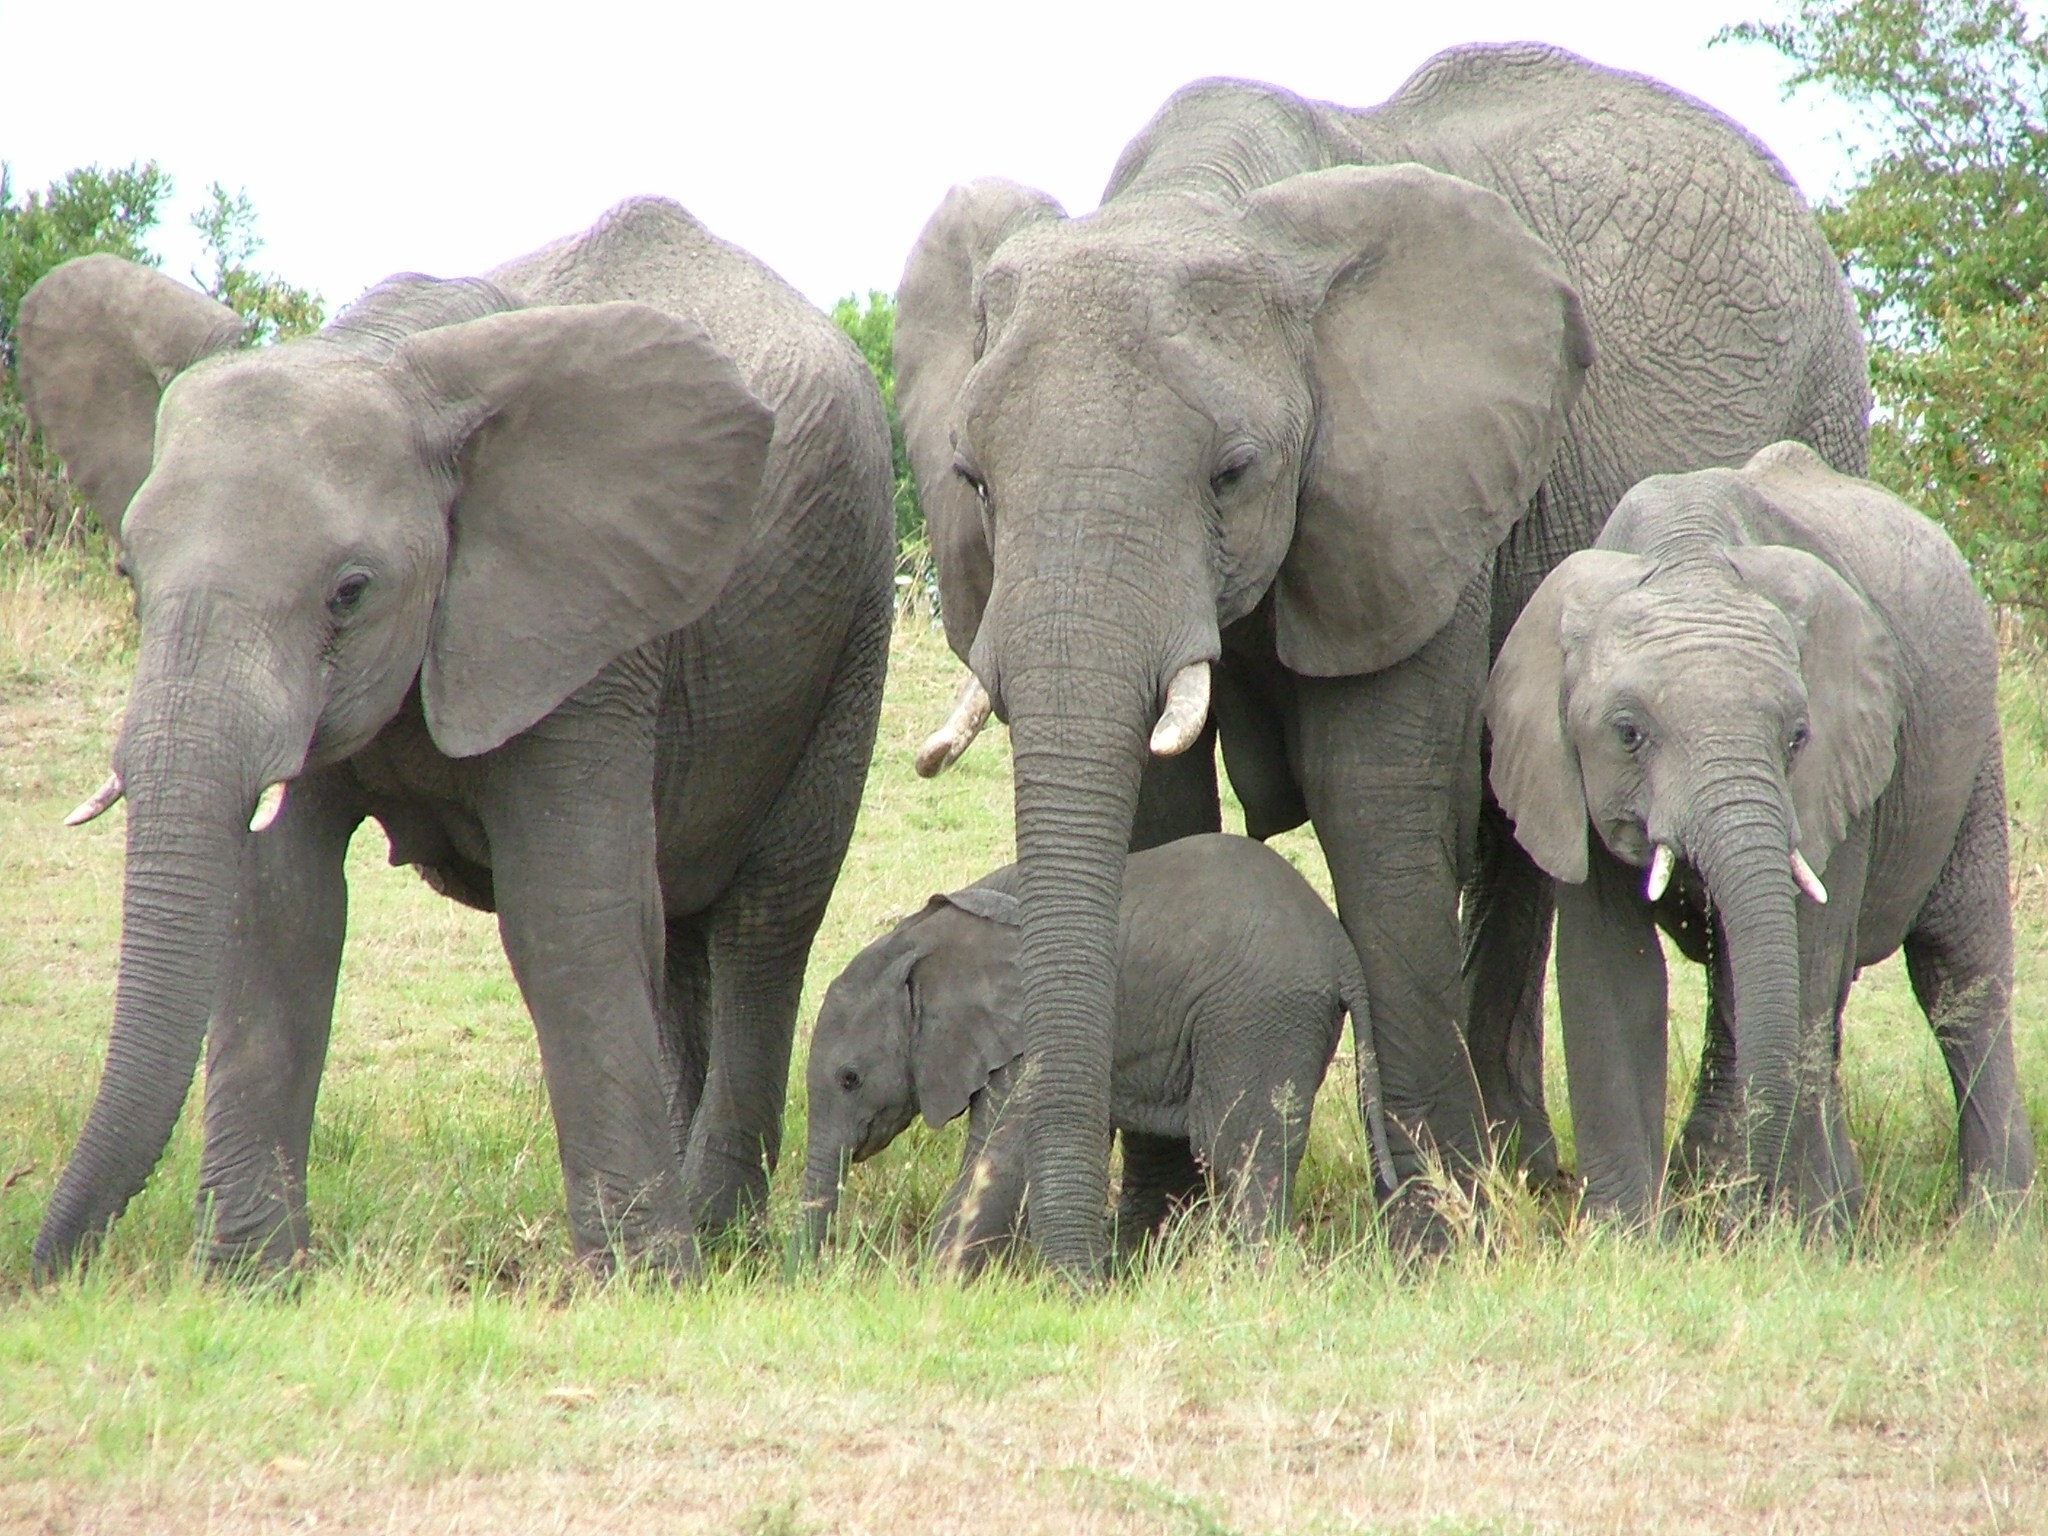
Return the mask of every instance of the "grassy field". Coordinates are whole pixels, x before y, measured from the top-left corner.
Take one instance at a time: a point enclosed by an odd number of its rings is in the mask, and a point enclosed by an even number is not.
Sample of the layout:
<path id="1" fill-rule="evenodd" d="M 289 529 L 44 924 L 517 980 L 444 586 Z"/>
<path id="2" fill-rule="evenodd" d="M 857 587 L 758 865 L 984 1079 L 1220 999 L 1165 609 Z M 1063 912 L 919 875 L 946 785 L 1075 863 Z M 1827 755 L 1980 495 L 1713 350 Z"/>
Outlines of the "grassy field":
<path id="1" fill-rule="evenodd" d="M 37 1294 L 25 1286 L 31 1235 L 91 1096 L 109 1017 L 118 921 L 121 815 L 69 833 L 57 822 L 102 775 L 133 649 L 122 590 L 73 556 L 0 567 L 0 1359 L 0 1530 L 887 1531 L 1275 1532 L 2018 1531 L 2048 1528 L 2048 1241 L 2032 1216 L 2001 1240 L 1946 1228 L 1952 1113 L 1945 1075 L 1895 961 L 1864 977 L 1852 1003 L 1845 1074 L 1873 1198 L 1856 1243 L 1807 1249 L 1777 1234 L 1735 1247 L 1622 1240 L 1558 1226 L 1529 1199 L 1506 1196 L 1490 1238 L 1422 1268 L 1391 1261 L 1366 1221 L 1364 1161 L 1339 1062 L 1305 1164 L 1300 1238 L 1257 1266 L 1194 1231 L 1144 1271 L 1085 1301 L 1026 1273 L 959 1288 L 922 1272 L 917 1229 L 946 1184 L 961 1134 L 912 1131 L 852 1182 L 847 1241 L 823 1270 L 792 1274 L 782 1261 L 799 1155 L 785 1160 L 768 1240 L 682 1293 L 580 1282 L 571 1263 L 533 1036 L 487 919 L 436 898 L 364 829 L 351 858 L 353 921 L 310 1175 L 318 1262 L 289 1293 L 208 1285 L 190 1267 L 198 1145 L 189 1122 L 89 1277 Z M 1009 857 L 1008 761 L 1000 729 L 935 784 L 910 774 L 910 749 L 944 710 L 957 675 L 939 637 L 914 624 L 898 634 L 880 747 L 855 845 L 814 957 L 805 1022 L 826 978 L 893 919 Z M 2038 1124 L 2048 1106 L 2048 747 L 2036 663 L 2016 657 L 2005 687 L 2021 893 L 2019 1046 Z M 1702 994 L 1679 973 L 1673 1111 L 1682 1105 Z M 1314 844 L 1299 833 L 1282 843 L 1321 882 Z M 800 1081 L 788 1141 L 801 1148 Z"/>

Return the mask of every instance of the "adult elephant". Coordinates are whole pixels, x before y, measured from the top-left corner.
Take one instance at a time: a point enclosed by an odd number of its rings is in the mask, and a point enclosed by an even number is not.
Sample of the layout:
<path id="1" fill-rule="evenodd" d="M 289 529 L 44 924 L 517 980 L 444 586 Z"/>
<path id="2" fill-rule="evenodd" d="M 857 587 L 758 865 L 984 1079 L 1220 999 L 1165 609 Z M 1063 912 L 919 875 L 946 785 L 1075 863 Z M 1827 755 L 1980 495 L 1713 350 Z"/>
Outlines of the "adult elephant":
<path id="1" fill-rule="evenodd" d="M 344 850 L 365 816 L 443 893 L 497 914 L 507 953 L 537 1027 L 578 1251 L 600 1265 L 618 1251 L 687 1269 L 698 1223 L 719 1223 L 762 1192 L 777 1150 L 789 1052 L 806 955 L 849 839 L 877 721 L 891 607 L 888 441 L 874 382 L 842 336 L 776 276 L 667 201 L 642 198 L 484 280 L 388 279 L 315 337 L 243 352 L 231 312 L 149 269 L 100 255 L 60 266 L 25 297 L 18 343 L 29 409 L 122 546 L 141 615 L 141 653 L 109 783 L 73 819 L 129 801 L 120 969 L 112 1037 L 96 1103 L 41 1225 L 33 1262 L 47 1276 L 90 1252 L 158 1161 L 208 1039 L 202 1214 L 214 1260 L 284 1263 L 306 1247 L 305 1165 L 345 926 Z"/>
<path id="2" fill-rule="evenodd" d="M 1097 213 L 1069 220 L 1048 197 L 999 180 L 954 189 L 919 238 L 899 293 L 898 378 L 912 461 L 933 528 L 948 637 L 1012 729 L 1023 920 L 1020 962 L 1034 1052 L 1032 1230 L 1056 1264 L 1085 1273 L 1102 1254 L 1115 918 L 1125 849 L 1217 825 L 1209 711 L 1255 836 L 1313 820 L 1368 980 L 1398 1169 L 1412 1177 L 1432 1146 L 1457 1166 L 1482 1156 L 1493 1120 L 1545 1171 L 1554 1167 L 1540 1081 L 1540 989 L 1551 907 L 1548 883 L 1482 802 L 1479 702 L 1491 652 L 1547 570 L 1593 537 L 1625 490 L 1646 474 L 1741 462 L 1768 441 L 1798 437 L 1847 472 L 1863 468 L 1868 397 L 1860 337 L 1838 268 L 1797 190 L 1765 149 L 1722 116 L 1666 87 L 1539 45 L 1464 47 L 1436 57 L 1382 106 L 1355 112 L 1242 81 L 1204 81 L 1177 93 L 1123 155 Z M 976 713 L 970 699 L 923 766 L 960 749 Z"/>

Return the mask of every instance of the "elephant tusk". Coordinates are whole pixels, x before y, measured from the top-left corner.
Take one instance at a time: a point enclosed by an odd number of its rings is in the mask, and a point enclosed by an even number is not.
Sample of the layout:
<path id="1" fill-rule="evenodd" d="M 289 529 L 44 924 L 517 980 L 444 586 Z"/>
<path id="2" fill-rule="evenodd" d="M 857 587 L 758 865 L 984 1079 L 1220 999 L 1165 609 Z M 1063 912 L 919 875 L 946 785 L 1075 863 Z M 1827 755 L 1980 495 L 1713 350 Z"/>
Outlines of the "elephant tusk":
<path id="1" fill-rule="evenodd" d="M 1829 899 L 1826 887 L 1799 850 L 1793 849 L 1790 859 L 1792 872 L 1801 889 L 1817 904 L 1826 905 Z"/>
<path id="2" fill-rule="evenodd" d="M 915 767 L 919 777 L 933 778 L 959 759 L 973 742 L 991 713 L 991 700 L 977 677 L 970 673 L 960 690 L 953 709 L 944 725 L 925 740 L 916 754 Z"/>
<path id="3" fill-rule="evenodd" d="M 64 826 L 71 827 L 83 825 L 102 815 L 123 797 L 125 790 L 119 773 L 110 773 L 102 786 L 64 818 Z"/>
<path id="4" fill-rule="evenodd" d="M 259 797 L 248 825 L 252 833 L 262 833 L 273 824 L 281 813 L 285 804 L 287 781 L 280 780 L 269 785 Z"/>
<path id="5" fill-rule="evenodd" d="M 1655 848 L 1644 890 L 1645 898 L 1652 903 L 1660 900 L 1668 887 L 1675 865 L 1675 855 L 1668 844 L 1658 843 Z"/>
<path id="6" fill-rule="evenodd" d="M 1150 738 L 1150 750 L 1155 756 L 1170 757 L 1183 753 L 1198 739 L 1207 721 L 1210 703 L 1211 667 L 1203 660 L 1183 667 L 1169 685 L 1166 701 Z"/>

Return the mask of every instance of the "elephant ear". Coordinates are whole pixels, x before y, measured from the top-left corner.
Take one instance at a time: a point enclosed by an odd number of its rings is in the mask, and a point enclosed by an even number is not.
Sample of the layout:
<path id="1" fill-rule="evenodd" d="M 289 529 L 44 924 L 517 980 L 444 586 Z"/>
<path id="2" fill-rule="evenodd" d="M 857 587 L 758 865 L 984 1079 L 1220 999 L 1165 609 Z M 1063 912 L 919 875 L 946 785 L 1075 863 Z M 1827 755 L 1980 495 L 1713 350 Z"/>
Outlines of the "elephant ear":
<path id="1" fill-rule="evenodd" d="M 939 576 L 941 608 L 950 647 L 966 661 L 992 585 L 993 573 L 977 496 L 953 470 L 956 407 L 961 388 L 984 344 L 974 293 L 978 276 L 996 250 L 1015 233 L 1032 224 L 1066 216 L 1058 203 L 1044 194 L 1001 179 L 986 179 L 953 188 L 922 231 L 909 257 L 898 293 L 894 348 L 896 389 L 908 457 L 929 528 Z"/>
<path id="2" fill-rule="evenodd" d="M 1866 600 L 1826 563 L 1803 550 L 1777 545 L 1731 547 L 1727 554 L 1741 577 L 1788 616 L 1799 635 L 1801 668 L 1808 697 L 1809 739 L 1794 762 L 1789 782 L 1803 856 L 1823 876 L 1830 856 L 1854 819 L 1872 805 L 1892 779 L 1903 710 L 1897 687 L 1898 648 L 1887 626 Z"/>
<path id="3" fill-rule="evenodd" d="M 1280 659 L 1295 671 L 1324 677 L 1374 671 L 1407 657 L 1448 621 L 1464 588 L 1530 504 L 1594 355 L 1590 334 L 1561 266 L 1502 197 L 1477 185 L 1415 165 L 1338 168 L 1295 175 L 1253 194 L 1244 217 L 1270 238 L 1263 243 L 1305 265 L 1314 312 L 1312 374 L 1318 424 L 1299 497 L 1295 538 L 1277 579 L 1276 638 Z"/>
<path id="4" fill-rule="evenodd" d="M 44 276 L 22 298 L 17 325 L 18 378 L 30 421 L 62 459 L 72 480 L 116 545 L 129 503 L 152 466 L 156 410 L 163 391 L 173 377 L 206 356 L 239 344 L 246 325 L 232 310 L 151 268 L 103 253 L 67 261 Z"/>
<path id="5" fill-rule="evenodd" d="M 1496 798 L 1513 822 L 1516 837 L 1533 860 L 1554 878 L 1574 884 L 1585 880 L 1588 872 L 1588 822 L 1580 760 L 1567 725 L 1567 648 L 1614 595 L 1645 580 L 1652 566 L 1637 555 L 1595 549 L 1574 553 L 1553 570 L 1527 602 L 1505 640 L 1491 673 L 1484 709 L 1491 739 L 1490 781 Z"/>
<path id="6" fill-rule="evenodd" d="M 487 751 L 535 723 L 612 659 L 701 615 L 724 587 L 749 539 L 775 419 L 700 325 L 640 304 L 610 303 L 517 310 L 422 332 L 402 343 L 392 365 L 412 372 L 448 424 L 441 446 L 456 468 L 449 564 L 422 669 L 422 698 L 429 729 L 442 750 L 457 758 Z"/>
<path id="7" fill-rule="evenodd" d="M 948 945 L 945 954 L 925 957 L 912 973 L 912 1077 L 923 1118 L 936 1129 L 965 1111 L 971 1098 L 986 1085 L 992 1073 L 1022 1055 L 1022 993 L 1016 975 L 1018 936 L 1015 898 L 999 892 L 971 888 L 948 896 L 933 896 L 926 913 L 951 905 L 993 928 L 971 945 Z"/>
<path id="8" fill-rule="evenodd" d="M 980 918 L 1014 928 L 1021 925 L 1021 906 L 1017 897 L 1007 892 L 979 886 L 932 898 L 937 902 L 942 902 Z"/>

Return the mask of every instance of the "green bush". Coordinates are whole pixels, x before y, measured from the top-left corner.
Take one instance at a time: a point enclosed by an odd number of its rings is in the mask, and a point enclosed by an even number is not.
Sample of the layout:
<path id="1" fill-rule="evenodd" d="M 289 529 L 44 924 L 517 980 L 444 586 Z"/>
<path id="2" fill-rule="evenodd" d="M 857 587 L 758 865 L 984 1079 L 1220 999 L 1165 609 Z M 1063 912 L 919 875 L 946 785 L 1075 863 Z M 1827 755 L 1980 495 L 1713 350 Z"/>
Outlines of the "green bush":
<path id="1" fill-rule="evenodd" d="M 891 435 L 895 518 L 898 555 L 896 581 L 899 608 L 937 615 L 936 571 L 927 530 L 908 463 L 903 430 L 896 403 L 893 369 L 893 335 L 897 309 L 892 295 L 871 289 L 864 300 L 848 295 L 833 306 L 832 319 L 849 336 L 874 373 L 881 391 Z"/>
<path id="2" fill-rule="evenodd" d="M 1873 475 L 1945 523 L 1995 602 L 2030 609 L 2048 608 L 2048 251 L 2048 40 L 2015 0 L 1799 0 L 1786 20 L 1727 28 L 1716 40 L 1767 44 L 1795 65 L 1786 87 L 1821 86 L 1858 110 L 1868 140 L 1853 185 L 1818 209 L 1823 228 L 1845 261 L 1872 338 L 1871 373 L 1879 409 L 1873 428 Z"/>
<path id="3" fill-rule="evenodd" d="M 12 341 L 20 300 L 42 276 L 68 259 L 104 252 L 155 267 L 162 263 L 146 244 L 174 184 L 153 161 L 111 170 L 85 166 L 16 201 L 7 167 L 0 163 L 0 343 L 9 366 L 0 378 L 0 548 L 38 549 L 46 545 L 77 542 L 89 536 L 90 514 L 71 492 L 56 459 L 30 429 L 13 374 Z M 211 184 L 208 205 L 192 218 L 212 275 L 193 274 L 194 282 L 249 322 L 249 345 L 262 344 L 316 330 L 324 317 L 321 298 L 247 265 L 261 245 L 249 196 Z"/>

